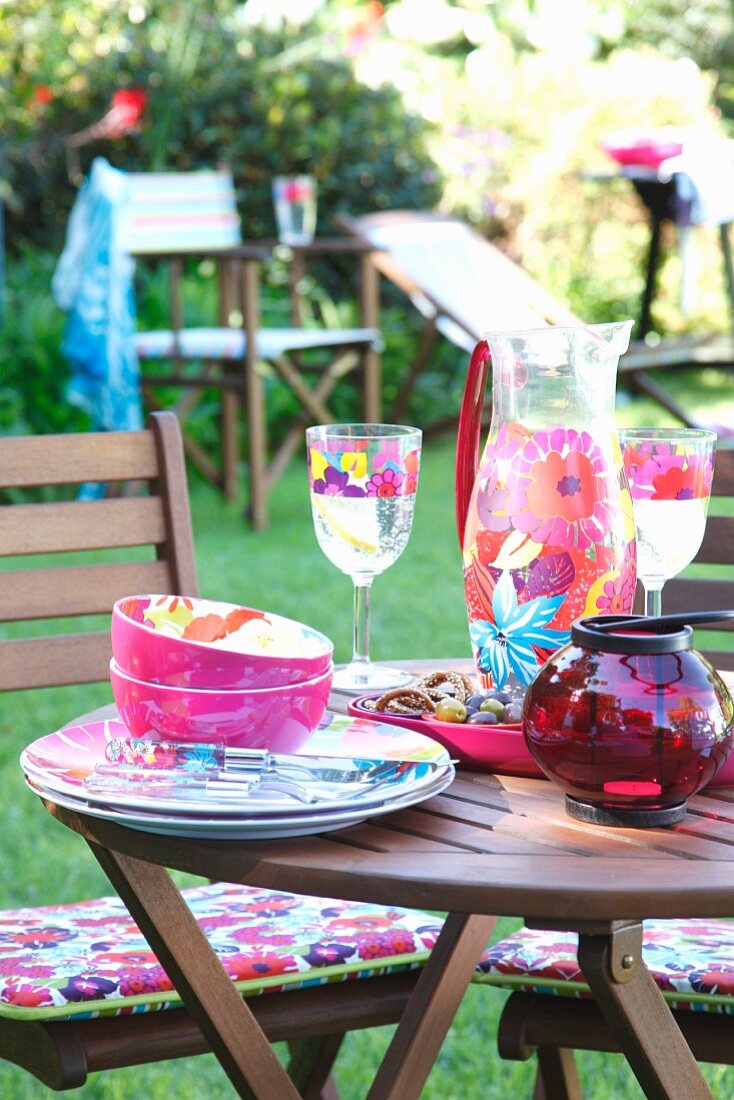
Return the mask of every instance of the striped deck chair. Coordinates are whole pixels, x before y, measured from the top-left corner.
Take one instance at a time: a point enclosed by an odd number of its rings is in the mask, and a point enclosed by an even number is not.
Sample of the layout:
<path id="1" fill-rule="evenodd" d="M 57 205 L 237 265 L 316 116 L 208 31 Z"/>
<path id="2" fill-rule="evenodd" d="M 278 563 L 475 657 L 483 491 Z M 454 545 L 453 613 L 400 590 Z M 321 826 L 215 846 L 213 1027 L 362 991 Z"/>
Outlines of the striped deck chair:
<path id="1" fill-rule="evenodd" d="M 389 415 L 398 423 L 407 409 L 417 379 L 426 366 L 441 335 L 468 354 L 484 331 L 531 328 L 546 324 L 577 325 L 585 323 L 564 304 L 552 296 L 520 266 L 460 218 L 428 212 L 393 210 L 340 219 L 341 226 L 363 244 L 372 246 L 375 268 L 406 294 L 427 321 L 418 349 Z M 657 368 L 715 363 L 729 362 L 731 341 L 722 342 L 683 338 L 655 347 L 636 342 L 622 358 L 619 369 L 626 374 L 632 384 L 688 426 L 705 426 L 692 419 L 692 410 L 682 408 L 648 371 Z"/>
<path id="2" fill-rule="evenodd" d="M 426 321 L 416 355 L 406 374 L 390 415 L 398 423 L 408 408 L 417 379 L 426 366 L 440 337 L 445 338 L 469 355 L 483 332 L 493 329 L 517 329 L 537 327 L 546 323 L 573 325 L 582 323 L 570 309 L 559 303 L 513 261 L 464 222 L 456 218 L 428 212 L 396 210 L 339 219 L 346 231 L 374 249 L 373 262 L 378 271 L 405 293 Z"/>
<path id="3" fill-rule="evenodd" d="M 267 247 L 243 243 L 231 174 L 222 171 L 119 173 L 97 157 L 106 173 L 121 177 L 125 185 L 116 220 L 117 244 L 124 255 L 164 263 L 169 267 L 169 328 L 133 334 L 137 358 L 146 365 L 141 379 L 148 406 L 161 409 L 160 387 L 178 387 L 183 393 L 175 408 L 184 428 L 186 452 L 203 474 L 233 500 L 238 494 L 240 415 L 244 409 L 247 428 L 250 520 L 257 529 L 266 525 L 268 492 L 302 441 L 304 424 L 333 420 L 327 402 L 337 383 L 349 372 L 358 371 L 362 381 L 364 419 L 380 420 L 378 333 L 374 327 L 344 328 L 261 327 L 259 313 L 259 263 L 269 255 Z M 182 298 L 182 278 L 187 260 L 194 258 L 215 260 L 218 271 L 218 315 L 208 327 L 186 328 Z M 273 375 L 292 390 L 300 408 L 275 455 L 268 454 L 265 407 L 265 378 Z M 221 392 L 221 462 L 215 461 L 186 429 L 186 423 L 205 389 L 213 387 Z M 364 256 L 363 270 L 371 277 L 366 251 L 347 241 L 341 250 Z M 170 364 L 165 371 L 152 366 L 151 361 Z"/>

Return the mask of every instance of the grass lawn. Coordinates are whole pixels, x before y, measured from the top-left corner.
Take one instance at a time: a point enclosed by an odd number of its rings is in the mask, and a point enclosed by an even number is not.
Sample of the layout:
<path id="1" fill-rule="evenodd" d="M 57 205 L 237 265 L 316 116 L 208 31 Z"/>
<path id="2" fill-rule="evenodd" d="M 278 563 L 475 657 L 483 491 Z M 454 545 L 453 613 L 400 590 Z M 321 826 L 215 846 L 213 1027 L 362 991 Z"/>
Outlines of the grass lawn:
<path id="1" fill-rule="evenodd" d="M 263 607 L 307 621 L 334 638 L 337 661 L 348 658 L 351 644 L 351 583 L 323 557 L 313 536 L 304 465 L 295 461 L 272 495 L 270 528 L 262 534 L 253 534 L 242 521 L 241 506 L 225 505 L 208 486 L 192 485 L 192 507 L 202 594 Z M 453 440 L 441 437 L 426 444 L 413 533 L 402 559 L 374 583 L 372 647 L 373 657 L 470 655 L 463 599 L 460 556 L 455 531 L 453 496 Z M 93 688 L 60 689 L 43 693 L 11 693 L 4 696 L 0 768 L 6 794 L 5 857 L 0 868 L 0 906 L 35 905 L 110 892 L 108 884 L 80 840 L 49 818 L 22 782 L 16 759 L 24 744 L 84 711 L 111 699 L 108 685 Z M 471 989 L 465 1000 L 423 1094 L 429 1100 L 507 1100 L 508 1096 L 531 1097 L 533 1066 L 500 1061 L 496 1051 L 496 1023 L 504 998 L 498 991 Z M 87 1100 L 169 1100 L 173 1097 L 216 1100 L 233 1096 L 231 1087 L 212 1058 L 200 1058 L 143 1069 L 120 1070 L 92 1080 L 85 1088 L 67 1094 Z M 388 1036 L 386 1030 L 348 1037 L 336 1074 L 345 1100 L 363 1096 Z M 598 1100 L 633 1100 L 643 1095 L 623 1060 L 617 1056 L 590 1055 L 580 1059 L 588 1097 Z M 54 1095 L 19 1070 L 0 1064 L 0 1098 L 28 1100 Z M 716 1067 L 706 1070 L 716 1097 L 734 1096 L 734 1070 Z M 648 410 L 636 403 L 620 409 L 621 423 L 641 423 Z M 502 933 L 518 923 L 504 920 Z M 710 418 L 724 420 L 721 411 Z"/>

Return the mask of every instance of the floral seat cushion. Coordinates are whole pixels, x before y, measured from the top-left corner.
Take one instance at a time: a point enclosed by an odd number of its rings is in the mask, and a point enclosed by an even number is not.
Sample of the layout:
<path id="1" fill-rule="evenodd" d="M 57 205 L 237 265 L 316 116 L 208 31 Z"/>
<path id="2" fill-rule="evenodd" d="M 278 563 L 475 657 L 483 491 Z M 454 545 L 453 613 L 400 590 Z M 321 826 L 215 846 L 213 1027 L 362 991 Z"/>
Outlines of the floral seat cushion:
<path id="1" fill-rule="evenodd" d="M 734 1014 L 734 923 L 722 920 L 648 920 L 643 925 L 643 958 L 655 981 L 672 1007 Z M 491 946 L 484 952 L 473 981 L 521 991 L 572 997 L 590 997 L 591 993 L 577 964 L 577 934 L 529 929 L 525 928 Z"/>
<path id="2" fill-rule="evenodd" d="M 376 976 L 423 965 L 441 930 L 441 919 L 418 911 L 218 883 L 184 890 L 182 894 L 239 991 L 247 995 Z M 167 975 L 118 897 L 107 897 L 85 902 L 34 908 L 0 911 L 0 1016 L 37 1020 L 124 1014 L 179 1007 L 181 1003 Z"/>

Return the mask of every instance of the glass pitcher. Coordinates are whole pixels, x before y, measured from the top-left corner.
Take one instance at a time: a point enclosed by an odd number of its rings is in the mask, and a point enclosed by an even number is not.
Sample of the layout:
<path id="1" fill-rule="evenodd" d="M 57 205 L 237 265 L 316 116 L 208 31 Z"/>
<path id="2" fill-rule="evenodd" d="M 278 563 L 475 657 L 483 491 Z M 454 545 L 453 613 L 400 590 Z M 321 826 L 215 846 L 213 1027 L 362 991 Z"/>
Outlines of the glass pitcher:
<path id="1" fill-rule="evenodd" d="M 463 554 L 466 605 L 477 673 L 484 686 L 503 687 L 509 679 L 527 686 L 550 654 L 569 641 L 571 623 L 581 616 L 631 612 L 636 580 L 635 532 L 631 499 L 624 474 L 614 419 L 617 362 L 628 346 L 632 321 L 620 323 L 488 333 L 472 353 L 459 422 L 456 469 L 457 526 Z M 492 373 L 493 412 L 487 442 L 479 462 L 481 418 L 489 369 Z"/>

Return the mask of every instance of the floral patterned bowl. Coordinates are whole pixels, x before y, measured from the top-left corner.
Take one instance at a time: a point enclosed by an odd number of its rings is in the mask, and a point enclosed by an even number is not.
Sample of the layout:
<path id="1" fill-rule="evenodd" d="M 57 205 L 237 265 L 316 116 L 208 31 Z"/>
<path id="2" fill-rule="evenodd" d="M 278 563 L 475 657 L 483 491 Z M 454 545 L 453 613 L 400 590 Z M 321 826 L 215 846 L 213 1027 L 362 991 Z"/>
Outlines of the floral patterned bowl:
<path id="1" fill-rule="evenodd" d="M 325 712 L 333 675 L 333 665 L 317 677 L 300 683 L 257 689 L 211 690 L 169 686 L 138 679 L 120 669 L 113 657 L 110 663 L 110 680 L 120 718 L 133 737 L 195 742 L 211 742 L 233 747 L 260 748 L 275 752 L 292 753 L 302 747 L 319 724 Z"/>
<path id="2" fill-rule="evenodd" d="M 171 595 L 136 595 L 119 599 L 113 607 L 111 623 L 112 653 L 119 668 L 141 680 L 172 686 L 199 689 L 255 689 L 298 683 L 323 675 L 332 664 L 333 644 L 326 636 L 299 622 L 266 612 L 229 603 Z"/>

